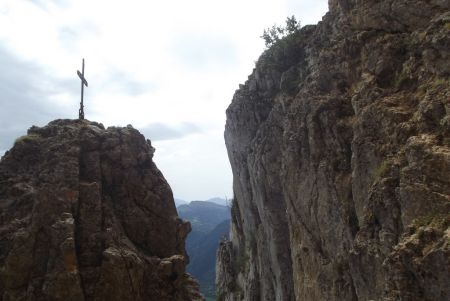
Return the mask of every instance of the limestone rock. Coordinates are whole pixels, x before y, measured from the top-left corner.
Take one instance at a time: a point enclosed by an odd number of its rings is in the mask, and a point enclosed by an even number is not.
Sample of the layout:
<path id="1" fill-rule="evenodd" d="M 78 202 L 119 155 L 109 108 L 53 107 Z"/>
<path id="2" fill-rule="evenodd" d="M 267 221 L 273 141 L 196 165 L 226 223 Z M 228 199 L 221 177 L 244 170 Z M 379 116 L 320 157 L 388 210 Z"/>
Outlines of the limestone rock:
<path id="1" fill-rule="evenodd" d="M 0 300 L 169 300 L 204 300 L 198 292 L 198 285 L 185 271 L 187 260 L 184 245 L 185 239 L 190 230 L 190 224 L 178 218 L 170 187 L 152 160 L 154 149 L 139 132 L 131 127 L 106 129 L 99 123 L 75 120 L 57 120 L 42 128 L 32 127 L 26 136 L 19 138 L 12 149 L 5 154 L 0 163 Z"/>
<path id="2" fill-rule="evenodd" d="M 337 300 L 450 300 L 450 250 L 448 237 L 450 222 L 450 1 L 361 0 L 329 0 L 330 11 L 317 26 L 306 26 L 298 33 L 263 53 L 248 81 L 237 90 L 227 112 L 225 139 L 233 172 L 235 197 L 232 208 L 231 242 L 222 244 L 218 254 L 217 286 L 222 300 Z"/>

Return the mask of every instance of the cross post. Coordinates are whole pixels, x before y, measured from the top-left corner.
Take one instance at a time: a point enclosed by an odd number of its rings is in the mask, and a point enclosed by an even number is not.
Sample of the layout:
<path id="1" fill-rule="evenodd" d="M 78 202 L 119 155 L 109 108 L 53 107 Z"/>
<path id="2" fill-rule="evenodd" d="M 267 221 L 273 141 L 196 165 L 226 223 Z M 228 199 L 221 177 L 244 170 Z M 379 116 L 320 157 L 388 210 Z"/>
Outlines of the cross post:
<path id="1" fill-rule="evenodd" d="M 83 100 L 84 90 L 84 86 L 88 87 L 88 84 L 84 76 L 84 57 L 82 60 L 82 72 L 81 72 L 78 70 L 77 69 L 77 73 L 79 77 L 81 80 L 81 99 L 79 113 L 79 119 L 82 120 L 84 119 L 84 105 Z"/>

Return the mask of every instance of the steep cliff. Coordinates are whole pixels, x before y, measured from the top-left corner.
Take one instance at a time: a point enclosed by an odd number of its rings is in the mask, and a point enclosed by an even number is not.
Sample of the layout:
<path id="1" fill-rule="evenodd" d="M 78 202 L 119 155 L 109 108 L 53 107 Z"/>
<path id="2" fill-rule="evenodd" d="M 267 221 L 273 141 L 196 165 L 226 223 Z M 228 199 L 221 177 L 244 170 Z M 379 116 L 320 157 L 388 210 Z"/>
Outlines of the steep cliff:
<path id="1" fill-rule="evenodd" d="M 450 1 L 442 0 L 414 1 L 396 0 L 330 0 L 328 13 L 318 25 L 305 27 L 274 45 L 262 54 L 247 82 L 236 92 L 227 112 L 225 139 L 233 172 L 235 197 L 232 208 L 231 241 L 222 241 L 217 260 L 217 286 L 221 300 L 450 300 L 450 103 Z"/>
<path id="2" fill-rule="evenodd" d="M 190 230 L 190 224 L 178 218 L 170 187 L 152 160 L 154 150 L 148 140 L 132 127 L 104 129 L 103 125 L 92 122 L 75 120 L 55 120 L 43 128 L 32 127 L 26 136 L 19 138 L 12 149 L 1 159 L 0 167 L 0 300 L 180 300 L 203 300 L 198 291 L 198 285 L 186 272 L 185 238 Z"/>

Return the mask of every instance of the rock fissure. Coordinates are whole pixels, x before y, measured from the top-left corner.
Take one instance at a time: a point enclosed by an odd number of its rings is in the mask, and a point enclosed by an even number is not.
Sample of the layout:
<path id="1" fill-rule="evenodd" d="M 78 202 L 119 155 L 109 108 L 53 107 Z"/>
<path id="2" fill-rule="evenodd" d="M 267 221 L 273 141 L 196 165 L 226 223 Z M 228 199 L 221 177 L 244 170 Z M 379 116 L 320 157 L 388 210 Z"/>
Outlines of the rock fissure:
<path id="1" fill-rule="evenodd" d="M 71 212 L 74 217 L 75 224 L 73 236 L 74 237 L 75 251 L 78 269 L 79 271 L 80 283 L 80 287 L 83 297 L 82 301 L 83 300 L 89 300 L 86 294 L 86 290 L 84 286 L 84 281 L 83 279 L 80 254 L 81 254 L 81 244 L 79 240 L 79 235 L 80 235 L 78 230 L 76 230 L 80 228 L 79 216 L 81 199 L 79 198 L 78 198 L 76 206 L 77 207 L 75 212 Z"/>
<path id="2" fill-rule="evenodd" d="M 129 270 L 128 264 L 124 256 L 123 251 L 120 251 L 120 255 L 122 259 L 124 265 L 127 272 L 129 284 L 130 285 L 133 297 L 134 300 L 138 299 L 138 297 L 134 287 L 134 285 L 130 272 L 130 268 Z"/>

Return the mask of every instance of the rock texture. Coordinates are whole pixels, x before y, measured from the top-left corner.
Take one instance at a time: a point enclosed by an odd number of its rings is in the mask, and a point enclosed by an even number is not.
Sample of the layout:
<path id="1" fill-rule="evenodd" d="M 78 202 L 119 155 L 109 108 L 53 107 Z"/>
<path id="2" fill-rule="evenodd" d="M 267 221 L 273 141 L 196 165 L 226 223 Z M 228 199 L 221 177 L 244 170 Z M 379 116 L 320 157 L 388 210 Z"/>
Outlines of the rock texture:
<path id="1" fill-rule="evenodd" d="M 190 224 L 178 218 L 170 187 L 152 160 L 154 150 L 148 140 L 132 127 L 104 129 L 103 125 L 92 122 L 75 120 L 57 120 L 42 128 L 32 127 L 26 136 L 19 138 L 12 149 L 0 161 L 0 300 L 156 300 L 204 300 L 198 292 L 198 284 L 184 271 L 187 261 L 184 247 L 185 239 L 190 229 Z"/>
<path id="2" fill-rule="evenodd" d="M 233 172 L 235 197 L 232 209 L 231 242 L 222 242 L 217 261 L 217 285 L 221 300 L 337 300 L 450 300 L 450 105 L 450 1 L 440 0 L 417 1 L 391 0 L 329 0 L 330 11 L 317 26 L 305 26 L 299 32 L 287 37 L 263 53 L 245 85 L 241 85 L 227 111 L 225 139 Z"/>

